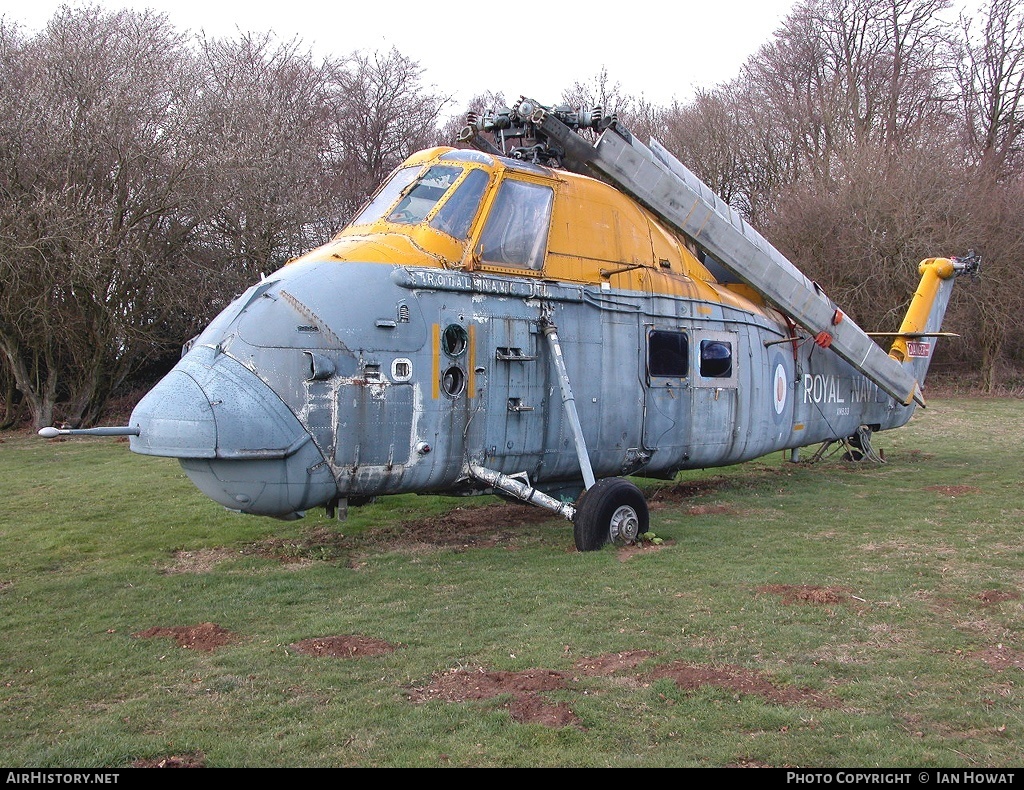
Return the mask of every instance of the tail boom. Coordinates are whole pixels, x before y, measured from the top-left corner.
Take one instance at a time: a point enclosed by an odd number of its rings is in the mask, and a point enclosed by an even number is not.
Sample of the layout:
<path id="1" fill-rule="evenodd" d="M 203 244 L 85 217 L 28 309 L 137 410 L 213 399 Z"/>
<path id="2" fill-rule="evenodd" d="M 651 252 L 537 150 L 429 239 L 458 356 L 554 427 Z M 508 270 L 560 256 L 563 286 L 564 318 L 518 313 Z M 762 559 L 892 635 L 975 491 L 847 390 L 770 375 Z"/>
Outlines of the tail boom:
<path id="1" fill-rule="evenodd" d="M 919 386 L 923 383 L 935 345 L 928 339 L 951 335 L 940 330 L 956 277 L 966 274 L 976 276 L 980 267 L 980 259 L 972 251 L 964 258 L 930 258 L 922 261 L 918 268 L 921 278 L 899 331 L 893 334 L 895 338 L 889 352 L 889 356 L 912 372 Z"/>

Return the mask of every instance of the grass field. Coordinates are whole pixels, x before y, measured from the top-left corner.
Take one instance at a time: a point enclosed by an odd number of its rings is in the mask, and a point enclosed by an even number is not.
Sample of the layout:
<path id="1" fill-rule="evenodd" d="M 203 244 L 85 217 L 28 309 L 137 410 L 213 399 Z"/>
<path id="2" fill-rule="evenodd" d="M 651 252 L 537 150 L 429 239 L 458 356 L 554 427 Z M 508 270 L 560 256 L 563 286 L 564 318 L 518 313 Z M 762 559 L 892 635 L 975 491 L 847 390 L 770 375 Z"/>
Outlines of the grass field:
<path id="1" fill-rule="evenodd" d="M 1023 487 L 1024 400 L 937 398 L 905 428 L 874 437 L 886 463 L 851 464 L 832 453 L 816 463 L 791 464 L 779 454 L 732 468 L 684 473 L 674 485 L 647 485 L 657 543 L 632 551 L 575 552 L 569 522 L 491 498 L 394 497 L 352 511 L 343 523 L 317 513 L 295 523 L 235 515 L 206 500 L 184 477 L 175 461 L 134 456 L 122 441 L 99 439 L 48 442 L 27 434 L 0 434 L 0 767 L 115 767 L 164 763 L 216 767 L 261 766 L 1012 767 L 1024 765 Z"/>

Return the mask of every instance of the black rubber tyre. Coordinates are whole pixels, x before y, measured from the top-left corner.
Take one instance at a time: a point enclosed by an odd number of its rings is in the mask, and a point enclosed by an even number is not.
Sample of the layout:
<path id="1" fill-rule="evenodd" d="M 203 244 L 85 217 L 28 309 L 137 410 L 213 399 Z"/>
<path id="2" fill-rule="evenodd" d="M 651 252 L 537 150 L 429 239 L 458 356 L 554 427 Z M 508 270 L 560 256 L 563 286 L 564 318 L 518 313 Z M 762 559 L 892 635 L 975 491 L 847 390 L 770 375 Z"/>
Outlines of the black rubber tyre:
<path id="1" fill-rule="evenodd" d="M 847 452 L 842 455 L 842 460 L 857 462 L 861 461 L 865 456 L 863 445 L 861 438 L 861 434 L 859 432 L 849 437 L 848 442 L 849 448 Z"/>
<path id="2" fill-rule="evenodd" d="M 647 532 L 649 525 L 649 513 L 645 497 L 635 485 L 622 478 L 607 478 L 598 481 L 580 496 L 574 520 L 574 538 L 577 551 L 597 551 L 610 542 L 620 545 L 627 545 L 637 542 L 639 536 Z"/>

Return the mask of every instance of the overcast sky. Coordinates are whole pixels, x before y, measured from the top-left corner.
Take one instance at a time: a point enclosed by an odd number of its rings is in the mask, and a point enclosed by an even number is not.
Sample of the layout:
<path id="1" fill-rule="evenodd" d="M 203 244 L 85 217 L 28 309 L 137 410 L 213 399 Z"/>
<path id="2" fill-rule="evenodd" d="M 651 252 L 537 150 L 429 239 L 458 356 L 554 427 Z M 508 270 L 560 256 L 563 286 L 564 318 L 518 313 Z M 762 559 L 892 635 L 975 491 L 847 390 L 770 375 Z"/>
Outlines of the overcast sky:
<path id="1" fill-rule="evenodd" d="M 177 28 L 214 36 L 233 36 L 239 31 L 273 32 L 281 39 L 299 38 L 317 54 L 396 49 L 424 67 L 424 83 L 462 103 L 475 94 L 495 90 L 511 101 L 522 94 L 546 104 L 557 102 L 562 92 L 577 82 L 591 83 L 603 67 L 626 94 L 643 95 L 651 104 L 666 105 L 674 99 L 688 101 L 695 87 L 709 87 L 737 76 L 744 61 L 769 39 L 797 0 L 719 0 L 715 2 L 635 3 L 585 3 L 562 0 L 492 3 L 484 2 L 432 3 L 409 0 L 328 2 L 301 0 L 259 3 L 230 0 L 104 0 L 98 4 L 108 8 L 151 8 L 165 13 Z M 32 31 L 41 30 L 63 2 L 58 0 L 0 0 L 0 14 Z"/>

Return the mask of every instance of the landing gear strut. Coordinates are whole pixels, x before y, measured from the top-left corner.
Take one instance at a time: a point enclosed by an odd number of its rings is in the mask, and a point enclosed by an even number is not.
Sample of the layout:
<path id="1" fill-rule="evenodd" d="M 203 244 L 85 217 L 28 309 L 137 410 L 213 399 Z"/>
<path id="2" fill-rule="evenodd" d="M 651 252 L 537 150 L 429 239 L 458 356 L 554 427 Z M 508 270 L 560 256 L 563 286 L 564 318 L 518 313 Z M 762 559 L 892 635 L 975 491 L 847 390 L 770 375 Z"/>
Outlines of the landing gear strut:
<path id="1" fill-rule="evenodd" d="M 885 463 L 884 458 L 874 450 L 871 443 L 872 431 L 868 426 L 863 425 L 858 428 L 857 433 L 846 440 L 847 451 L 843 456 L 843 460 L 858 461 L 866 459 L 879 463 Z"/>
<path id="2" fill-rule="evenodd" d="M 574 541 L 578 551 L 597 551 L 610 542 L 617 545 L 635 544 L 649 529 L 649 513 L 645 497 L 638 487 L 623 478 L 595 479 L 583 435 L 555 326 L 547 317 L 540 323 L 550 346 L 558 377 L 567 422 L 571 430 L 585 486 L 585 490 L 573 505 L 559 501 L 531 486 L 525 476 L 511 476 L 471 463 L 466 468 L 472 477 L 487 483 L 499 491 L 528 503 L 545 507 L 573 522 Z"/>
<path id="3" fill-rule="evenodd" d="M 866 459 L 876 463 L 885 463 L 884 454 L 875 451 L 871 443 L 872 431 L 869 426 L 863 425 L 858 428 L 856 433 L 848 438 L 836 440 L 828 440 L 822 443 L 812 458 L 812 462 L 817 462 L 824 456 L 830 447 L 838 442 L 845 451 L 842 456 L 842 460 L 859 462 Z"/>

